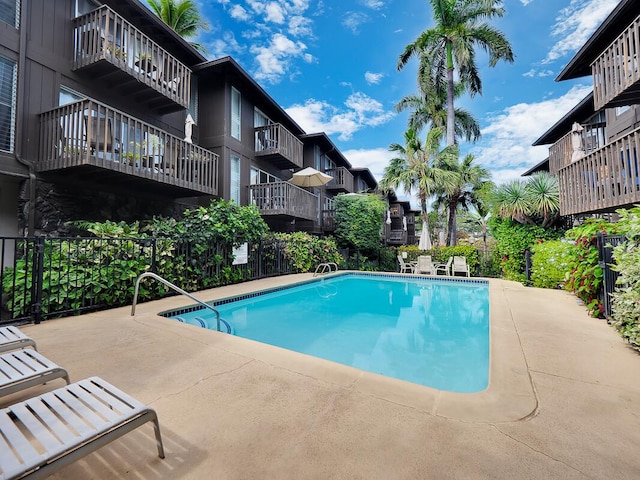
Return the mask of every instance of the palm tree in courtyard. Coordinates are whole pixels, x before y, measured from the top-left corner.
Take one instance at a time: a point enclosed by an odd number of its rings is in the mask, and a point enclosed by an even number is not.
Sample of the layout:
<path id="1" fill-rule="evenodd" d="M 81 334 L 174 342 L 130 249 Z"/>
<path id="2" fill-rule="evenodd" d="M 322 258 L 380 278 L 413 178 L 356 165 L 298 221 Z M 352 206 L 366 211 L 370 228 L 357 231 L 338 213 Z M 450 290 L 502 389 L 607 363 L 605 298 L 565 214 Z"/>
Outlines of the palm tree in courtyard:
<path id="1" fill-rule="evenodd" d="M 501 59 L 512 63 L 514 57 L 510 44 L 503 33 L 485 22 L 485 20 L 503 16 L 505 11 L 500 0 L 429 0 L 432 8 L 432 15 L 435 23 L 434 27 L 424 31 L 414 42 L 406 46 L 398 61 L 398 69 L 402 69 L 413 55 L 420 59 L 419 75 L 423 76 L 428 74 L 435 78 L 446 78 L 446 94 L 447 128 L 446 132 L 447 146 L 455 145 L 455 114 L 454 103 L 455 93 L 454 70 L 472 96 L 482 92 L 482 85 L 475 59 L 475 48 L 479 47 L 489 54 L 489 64 L 492 68 Z"/>
<path id="2" fill-rule="evenodd" d="M 445 182 L 439 185 L 436 201 L 437 207 L 444 207 L 448 213 L 447 245 L 455 247 L 457 239 L 457 209 L 469 210 L 469 206 L 481 204 L 479 195 L 490 181 L 490 173 L 486 168 L 473 163 L 475 159 L 472 154 L 468 154 L 460 161 L 456 159 L 442 162 L 439 167 L 450 173 L 447 177 Z"/>
<path id="3" fill-rule="evenodd" d="M 428 125 L 439 127 L 446 128 L 447 117 L 446 102 L 446 88 L 441 78 L 433 79 L 428 71 L 419 76 L 419 93 L 403 97 L 395 106 L 395 110 L 399 113 L 407 110 L 411 110 L 407 125 L 419 132 Z M 454 117 L 455 121 L 454 128 L 456 137 L 463 137 L 468 141 L 477 141 L 481 135 L 479 123 L 470 112 L 461 108 L 455 108 Z M 465 92 L 466 88 L 463 83 L 457 82 L 454 86 L 454 97 L 457 98 Z"/>
<path id="4" fill-rule="evenodd" d="M 209 30 L 209 25 L 201 16 L 197 5 L 194 0 L 147 0 L 152 11 L 165 23 L 183 38 L 190 38 L 198 35 L 200 30 Z M 206 52 L 204 46 L 195 42 L 190 42 L 193 47 L 202 53 Z"/>
<path id="5" fill-rule="evenodd" d="M 440 150 L 440 142 L 443 132 L 443 128 L 432 128 L 427 135 L 424 147 L 415 130 L 411 128 L 405 132 L 405 146 L 398 144 L 393 144 L 388 148 L 397 154 L 385 169 L 383 177 L 379 183 L 381 190 L 386 191 L 396 189 L 401 186 L 408 194 L 417 189 L 420 206 L 422 223 L 428 227 L 427 200 L 435 191 L 440 184 L 448 180 L 449 172 L 438 167 L 440 163 L 451 162 L 458 154 L 457 147 L 450 147 Z"/>

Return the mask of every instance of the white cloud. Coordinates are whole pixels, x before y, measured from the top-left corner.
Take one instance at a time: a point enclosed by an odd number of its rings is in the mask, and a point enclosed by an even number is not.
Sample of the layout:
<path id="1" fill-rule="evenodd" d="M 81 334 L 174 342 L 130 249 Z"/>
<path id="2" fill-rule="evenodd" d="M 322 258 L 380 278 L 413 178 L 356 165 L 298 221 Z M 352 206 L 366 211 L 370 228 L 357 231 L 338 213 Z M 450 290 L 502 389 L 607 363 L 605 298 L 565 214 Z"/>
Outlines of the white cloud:
<path id="1" fill-rule="evenodd" d="M 569 6 L 561 10 L 552 29 L 553 36 L 560 38 L 548 53 L 542 63 L 549 63 L 575 52 L 584 45 L 591 35 L 619 2 L 619 0 L 571 0 Z"/>
<path id="2" fill-rule="evenodd" d="M 269 46 L 252 46 L 250 51 L 256 55 L 255 59 L 258 65 L 258 70 L 253 74 L 257 81 L 265 80 L 276 84 L 289 70 L 292 59 L 297 57 L 301 58 L 306 62 L 310 62 L 314 59 L 311 55 L 305 52 L 307 48 L 305 44 L 301 42 L 295 42 L 291 40 L 284 35 L 277 33 L 272 36 Z"/>
<path id="3" fill-rule="evenodd" d="M 523 103 L 510 106 L 486 119 L 488 125 L 482 129 L 482 140 L 470 150 L 475 156 L 478 162 L 491 170 L 495 183 L 501 183 L 519 177 L 522 173 L 548 156 L 548 146 L 534 147 L 530 145 L 575 106 L 591 91 L 592 87 L 585 85 L 576 85 L 565 94 L 558 98 L 550 98 L 537 103 L 528 104 Z"/>
<path id="4" fill-rule="evenodd" d="M 371 85 L 374 84 L 379 84 L 384 75 L 383 73 L 376 73 L 367 71 L 364 76 L 367 83 Z"/>
<path id="5" fill-rule="evenodd" d="M 245 8 L 240 5 L 235 5 L 230 8 L 229 13 L 232 18 L 236 20 L 243 21 L 248 21 L 251 19 L 251 15 L 247 11 Z"/>
<path id="6" fill-rule="evenodd" d="M 372 9 L 377 10 L 383 7 L 384 6 L 384 2 L 380 0 L 361 0 L 361 2 L 364 6 Z"/>
<path id="7" fill-rule="evenodd" d="M 206 44 L 207 51 L 213 58 L 217 58 L 225 56 L 238 54 L 244 51 L 244 49 L 236 40 L 232 32 L 228 31 L 223 33 L 222 37 L 217 38 Z"/>
<path id="8" fill-rule="evenodd" d="M 361 92 L 357 92 L 349 96 L 345 101 L 344 108 L 338 108 L 324 101 L 312 99 L 307 100 L 304 104 L 295 104 L 285 110 L 308 133 L 318 132 L 324 132 L 328 135 L 337 134 L 339 139 L 343 141 L 351 139 L 354 133 L 366 127 L 378 126 L 389 121 L 395 113 L 384 111 L 382 104 Z"/>
<path id="9" fill-rule="evenodd" d="M 266 15 L 265 20 L 268 22 L 272 22 L 278 24 L 283 24 L 285 21 L 285 11 L 283 7 L 279 3 L 275 2 L 270 2 L 266 4 L 265 11 Z"/>
<path id="10" fill-rule="evenodd" d="M 313 35 L 311 27 L 312 23 L 310 19 L 302 16 L 294 16 L 289 19 L 288 33 L 294 36 L 301 37 L 309 37 Z"/>
<path id="11" fill-rule="evenodd" d="M 527 72 L 523 73 L 523 76 L 531 78 L 536 77 L 542 78 L 545 77 L 551 76 L 555 73 L 551 70 L 537 70 L 533 68 Z"/>
<path id="12" fill-rule="evenodd" d="M 395 155 L 395 153 L 383 148 L 377 148 L 373 149 L 354 149 L 343 151 L 342 153 L 354 167 L 358 167 L 369 168 L 377 181 L 380 181 L 383 176 L 385 167 L 389 164 L 389 162 Z"/>
<path id="13" fill-rule="evenodd" d="M 532 2 L 534 0 L 520 0 L 523 5 L 525 6 Z"/>
<path id="14" fill-rule="evenodd" d="M 355 34 L 358 34 L 360 25 L 361 25 L 369 20 L 369 18 L 366 14 L 359 12 L 347 12 L 341 24 L 350 30 Z"/>

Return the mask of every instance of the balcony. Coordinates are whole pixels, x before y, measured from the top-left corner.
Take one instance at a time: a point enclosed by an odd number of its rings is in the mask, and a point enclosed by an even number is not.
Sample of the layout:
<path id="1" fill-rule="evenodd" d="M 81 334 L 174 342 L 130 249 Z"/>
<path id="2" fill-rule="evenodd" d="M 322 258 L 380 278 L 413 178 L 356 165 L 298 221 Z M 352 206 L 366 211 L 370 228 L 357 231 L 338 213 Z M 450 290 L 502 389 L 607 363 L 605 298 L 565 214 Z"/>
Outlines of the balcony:
<path id="1" fill-rule="evenodd" d="M 102 183 L 111 181 L 120 185 L 131 183 L 162 194 L 176 197 L 202 195 L 218 195 L 218 154 L 189 143 L 153 126 L 93 100 L 87 99 L 53 109 L 40 115 L 40 154 L 35 169 L 40 172 L 58 173 L 68 178 L 76 176 L 78 180 Z"/>
<path id="2" fill-rule="evenodd" d="M 621 35 L 599 56 L 591 66 L 594 85 L 594 104 L 596 110 L 612 107 L 629 105 L 638 103 L 638 97 L 640 93 L 640 68 L 638 64 L 638 55 L 640 51 L 640 17 L 637 17 Z"/>
<path id="3" fill-rule="evenodd" d="M 272 216 L 276 215 L 309 220 L 317 220 L 317 211 L 318 197 L 310 192 L 288 182 L 280 182 L 248 185 L 250 202 L 256 205 L 263 216 Z"/>
<path id="4" fill-rule="evenodd" d="M 354 178 L 351 172 L 347 168 L 343 167 L 338 167 L 334 169 L 326 170 L 325 173 L 333 177 L 333 180 L 326 184 L 326 188 L 330 190 L 335 190 L 340 191 L 345 193 L 349 193 L 354 192 Z"/>
<path id="5" fill-rule="evenodd" d="M 580 140 L 575 150 L 572 139 L 573 132 L 569 132 L 549 148 L 549 168 L 551 173 L 556 173 L 561 169 L 571 163 L 575 153 L 576 159 L 580 157 L 588 154 L 604 146 L 606 135 L 606 123 L 582 124 L 582 131 L 579 132 Z"/>
<path id="6" fill-rule="evenodd" d="M 107 6 L 103 6 L 91 12 L 74 19 L 74 50 L 73 69 L 89 72 L 96 78 L 118 88 L 119 95 L 123 95 L 144 103 L 151 109 L 160 113 L 166 113 L 188 108 L 190 99 L 191 70 L 127 21 Z"/>
<path id="7" fill-rule="evenodd" d="M 603 147 L 588 153 L 582 158 L 564 166 L 558 172 L 560 195 L 560 214 L 565 215 L 599 212 L 611 212 L 618 208 L 624 207 L 640 202 L 640 174 L 638 156 L 640 149 L 640 128 L 612 142 Z"/>
<path id="8" fill-rule="evenodd" d="M 254 129 L 255 135 L 255 156 L 263 158 L 267 160 L 280 170 L 286 170 L 290 169 L 301 168 L 303 164 L 303 143 L 290 132 L 280 124 L 271 124 L 266 126 L 257 127 Z"/>
<path id="9" fill-rule="evenodd" d="M 403 230 L 390 230 L 386 239 L 386 243 L 390 245 L 406 245 L 408 237 L 407 231 Z"/>

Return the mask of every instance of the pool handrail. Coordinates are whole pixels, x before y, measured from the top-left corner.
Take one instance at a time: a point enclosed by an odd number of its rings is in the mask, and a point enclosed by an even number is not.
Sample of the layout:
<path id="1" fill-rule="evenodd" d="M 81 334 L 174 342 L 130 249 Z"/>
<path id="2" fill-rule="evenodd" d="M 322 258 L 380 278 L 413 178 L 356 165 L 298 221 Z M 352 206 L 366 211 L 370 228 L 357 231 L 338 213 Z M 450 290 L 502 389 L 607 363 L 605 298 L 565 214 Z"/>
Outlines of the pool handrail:
<path id="1" fill-rule="evenodd" d="M 325 263 L 320 263 L 316 268 L 313 276 L 319 275 L 317 274 L 331 273 L 335 271 L 337 272 L 338 271 L 338 267 L 337 263 L 333 262 L 323 262 Z M 333 267 L 335 267 L 335 270 L 333 270 Z M 328 268 L 328 273 L 327 271 Z"/>
<path id="2" fill-rule="evenodd" d="M 216 321 L 217 331 L 220 331 L 220 313 L 212 306 L 200 300 L 194 296 L 173 284 L 162 277 L 152 272 L 144 272 L 138 276 L 135 285 L 133 302 L 132 305 L 131 316 L 135 316 L 135 310 L 137 302 L 140 281 L 147 276 L 157 280 L 179 293 L 186 296 L 200 305 L 213 311 L 216 316 Z"/>

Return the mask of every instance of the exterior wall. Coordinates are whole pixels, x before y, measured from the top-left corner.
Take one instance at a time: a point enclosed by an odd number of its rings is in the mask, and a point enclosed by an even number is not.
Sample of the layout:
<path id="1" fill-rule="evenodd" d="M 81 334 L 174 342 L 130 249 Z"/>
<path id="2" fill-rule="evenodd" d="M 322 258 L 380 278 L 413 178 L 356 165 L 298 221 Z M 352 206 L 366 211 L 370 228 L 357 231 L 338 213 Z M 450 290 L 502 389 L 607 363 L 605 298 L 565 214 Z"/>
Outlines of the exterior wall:
<path id="1" fill-rule="evenodd" d="M 629 109 L 619 114 L 616 113 L 618 109 L 614 108 L 606 109 L 606 116 L 607 128 L 606 126 L 607 141 L 610 142 L 634 130 L 640 126 L 640 105 L 631 105 Z"/>
<path id="2" fill-rule="evenodd" d="M 72 71 L 74 52 L 73 18 L 75 14 L 75 0 L 31 0 L 23 2 L 23 19 L 19 30 L 0 21 L 0 55 L 18 62 L 18 80 L 15 153 L 31 164 L 37 162 L 40 150 L 40 113 L 58 107 L 60 87 L 64 86 L 183 139 L 184 135 L 184 123 L 187 111 L 183 109 L 170 113 L 160 113 L 150 110 L 143 95 L 130 95 L 124 86 L 112 87 L 109 79 L 87 70 Z M 183 208 L 181 201 L 162 199 L 162 195 L 146 193 L 145 187 L 129 188 L 123 194 L 117 180 L 108 180 L 99 173 L 92 177 L 66 181 L 67 171 L 56 177 L 38 174 L 38 185 L 36 229 L 41 232 L 61 232 L 56 224 L 82 214 L 77 218 L 97 220 L 111 219 L 134 220 L 138 215 L 161 214 L 175 210 L 169 203 Z M 0 182 L 3 173 L 28 179 L 28 169 L 15 160 L 14 154 L 0 153 Z M 20 198 L 15 200 L 23 206 L 23 213 L 14 220 L 20 223 L 20 229 L 25 229 L 25 214 L 33 208 L 28 205 L 27 187 L 13 190 Z M 112 0 L 103 3 L 122 9 L 128 2 Z M 92 197 L 117 198 L 110 207 L 109 201 L 91 202 Z M 10 222 L 4 200 L 1 216 L 3 223 Z M 145 204 L 152 206 L 144 208 L 147 212 L 123 206 Z M 20 34 L 25 34 L 25 47 L 21 61 Z M 79 208 L 74 204 L 83 202 L 83 191 L 89 191 L 86 203 Z M 186 200 L 191 204 L 201 202 L 202 198 Z M 59 213 L 61 218 L 55 219 L 57 208 L 67 209 Z M 66 195 L 77 198 L 72 203 Z M 90 206 L 96 207 L 93 212 L 86 209 Z M 198 127 L 193 140 L 198 140 Z M 50 203 L 52 197 L 60 201 Z M 139 26 L 148 30 L 148 25 Z M 42 183 L 46 180 L 54 183 Z"/>

